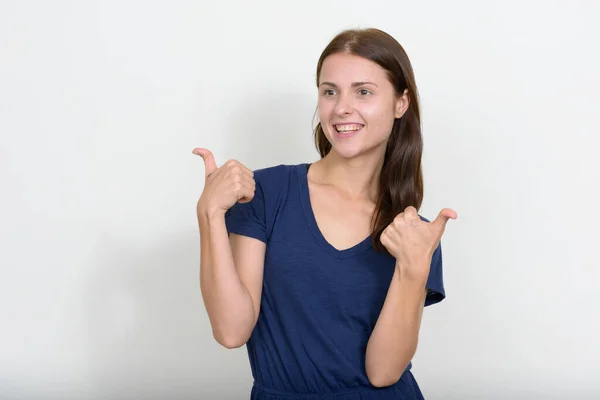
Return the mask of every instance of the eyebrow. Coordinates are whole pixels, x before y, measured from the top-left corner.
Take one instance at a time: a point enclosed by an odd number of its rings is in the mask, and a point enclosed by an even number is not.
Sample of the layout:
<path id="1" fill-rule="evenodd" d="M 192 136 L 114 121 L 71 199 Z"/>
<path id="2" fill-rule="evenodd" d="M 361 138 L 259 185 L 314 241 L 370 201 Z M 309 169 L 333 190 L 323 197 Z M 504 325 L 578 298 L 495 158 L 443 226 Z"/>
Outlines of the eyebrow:
<path id="1" fill-rule="evenodd" d="M 356 87 L 366 85 L 372 85 L 376 87 L 378 87 L 378 85 L 372 82 L 364 81 L 362 82 L 356 82 L 352 83 L 351 87 Z M 336 88 L 339 87 L 335 84 L 330 82 L 322 82 L 319 86 L 327 85 L 332 87 Z"/>

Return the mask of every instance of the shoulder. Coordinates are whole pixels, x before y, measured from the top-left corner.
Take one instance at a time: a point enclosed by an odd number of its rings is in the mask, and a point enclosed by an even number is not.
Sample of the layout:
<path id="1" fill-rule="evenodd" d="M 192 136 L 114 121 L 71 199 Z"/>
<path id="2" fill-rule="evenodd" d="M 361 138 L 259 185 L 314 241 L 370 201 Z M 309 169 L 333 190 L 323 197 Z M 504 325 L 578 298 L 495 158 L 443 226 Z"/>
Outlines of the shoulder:
<path id="1" fill-rule="evenodd" d="M 301 174 L 303 164 L 292 165 L 282 164 L 252 170 L 255 183 L 255 193 L 251 201 L 247 203 L 236 203 L 228 212 L 230 230 L 237 233 L 244 232 L 248 235 L 253 234 L 266 243 L 270 237 L 281 210 L 288 204 L 290 198 L 298 198 L 293 195 Z M 253 224 L 258 227 L 255 233 L 250 232 L 249 227 Z"/>
<path id="2" fill-rule="evenodd" d="M 291 173 L 294 173 L 301 166 L 307 164 L 280 164 L 278 165 L 270 166 L 257 169 L 253 170 L 255 177 L 261 180 L 271 180 L 277 178 L 282 178 Z"/>
<path id="3" fill-rule="evenodd" d="M 261 188 L 261 190 L 267 194 L 275 192 L 279 192 L 289 185 L 290 180 L 297 179 L 299 169 L 308 164 L 280 164 L 272 166 L 266 167 L 253 170 L 256 185 Z"/>

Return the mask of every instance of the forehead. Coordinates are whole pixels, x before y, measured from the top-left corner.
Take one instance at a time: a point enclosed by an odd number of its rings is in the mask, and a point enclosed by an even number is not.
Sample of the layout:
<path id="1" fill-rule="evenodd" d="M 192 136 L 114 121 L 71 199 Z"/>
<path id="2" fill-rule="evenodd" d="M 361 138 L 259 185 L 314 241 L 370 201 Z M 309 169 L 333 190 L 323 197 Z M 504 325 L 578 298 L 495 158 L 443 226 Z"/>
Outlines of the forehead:
<path id="1" fill-rule="evenodd" d="M 358 81 L 380 83 L 387 80 L 387 73 L 384 69 L 374 62 L 365 58 L 359 56 L 348 54 L 342 54 L 338 53 L 329 56 L 324 60 L 319 77 L 319 82 L 327 81 L 339 84 L 350 84 Z"/>

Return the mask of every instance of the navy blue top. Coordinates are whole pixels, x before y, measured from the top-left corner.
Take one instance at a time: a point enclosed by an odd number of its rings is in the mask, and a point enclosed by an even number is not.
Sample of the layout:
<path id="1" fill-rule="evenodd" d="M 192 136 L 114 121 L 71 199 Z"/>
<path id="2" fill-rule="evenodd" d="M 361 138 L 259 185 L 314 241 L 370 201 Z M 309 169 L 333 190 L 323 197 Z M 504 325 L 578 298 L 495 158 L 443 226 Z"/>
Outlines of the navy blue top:
<path id="1" fill-rule="evenodd" d="M 384 303 L 395 267 L 395 259 L 391 256 L 374 250 L 370 236 L 351 248 L 338 250 L 328 243 L 320 231 L 311 207 L 307 177 L 309 164 L 275 166 L 254 171 L 256 186 L 255 195 L 251 202 L 243 204 L 238 203 L 226 213 L 226 224 L 229 232 L 256 238 L 266 243 L 263 288 L 259 318 L 248 342 L 247 347 L 254 384 L 251 394 L 252 399 L 270 400 L 349 399 L 423 399 L 420 390 L 410 371 L 411 363 L 398 383 L 386 388 L 374 388 L 368 380 L 365 368 L 365 357 L 368 340 Z M 441 245 L 434 253 L 427 285 L 429 291 L 425 305 L 437 303 L 445 297 L 442 273 Z"/>

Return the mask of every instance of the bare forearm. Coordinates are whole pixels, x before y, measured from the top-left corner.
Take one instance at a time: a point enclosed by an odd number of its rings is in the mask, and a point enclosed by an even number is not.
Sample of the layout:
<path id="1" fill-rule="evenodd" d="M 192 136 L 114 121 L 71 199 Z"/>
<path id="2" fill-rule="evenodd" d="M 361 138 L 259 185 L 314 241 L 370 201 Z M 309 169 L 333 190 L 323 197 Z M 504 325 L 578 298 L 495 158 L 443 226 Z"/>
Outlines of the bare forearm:
<path id="1" fill-rule="evenodd" d="M 244 344 L 251 334 L 255 321 L 255 312 L 250 294 L 241 281 L 235 267 L 232 253 L 224 218 L 222 214 L 199 213 L 199 224 L 201 240 L 201 254 L 200 285 L 203 298 L 211 324 L 215 339 L 221 344 L 227 347 L 238 347 Z"/>
<path id="2" fill-rule="evenodd" d="M 369 379 L 374 386 L 389 386 L 398 381 L 416 352 L 425 296 L 425 284 L 416 283 L 402 278 L 399 268 L 396 267 L 384 305 L 368 343 L 366 353 L 366 368 Z"/>

